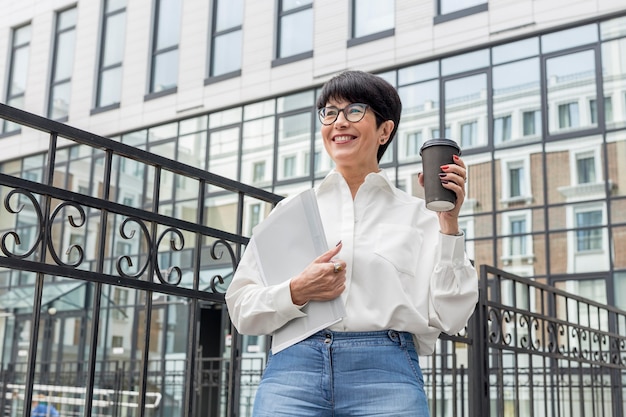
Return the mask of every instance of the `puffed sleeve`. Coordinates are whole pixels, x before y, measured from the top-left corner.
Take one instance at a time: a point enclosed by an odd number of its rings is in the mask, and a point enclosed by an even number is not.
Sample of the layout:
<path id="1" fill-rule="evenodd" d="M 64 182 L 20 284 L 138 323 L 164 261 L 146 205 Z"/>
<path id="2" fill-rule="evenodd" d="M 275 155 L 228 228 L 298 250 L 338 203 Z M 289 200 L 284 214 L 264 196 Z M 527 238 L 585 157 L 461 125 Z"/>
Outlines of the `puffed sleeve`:
<path id="1" fill-rule="evenodd" d="M 429 306 L 429 325 L 439 329 L 443 332 L 449 334 L 456 334 L 465 327 L 469 318 L 475 309 L 478 298 L 478 280 L 476 271 L 466 255 L 464 248 L 464 236 L 452 236 L 439 233 L 439 258 L 431 278 L 431 288 Z"/>
<path id="2" fill-rule="evenodd" d="M 290 279 L 278 285 L 265 286 L 263 282 L 257 261 L 255 244 L 253 237 L 248 245 L 236 270 L 232 281 L 226 293 L 226 302 L 231 320 L 238 331 L 243 334 L 256 335 L 271 334 L 284 325 L 295 318 L 306 316 L 300 309 L 301 307 L 294 305 L 291 298 L 290 285 Z"/>

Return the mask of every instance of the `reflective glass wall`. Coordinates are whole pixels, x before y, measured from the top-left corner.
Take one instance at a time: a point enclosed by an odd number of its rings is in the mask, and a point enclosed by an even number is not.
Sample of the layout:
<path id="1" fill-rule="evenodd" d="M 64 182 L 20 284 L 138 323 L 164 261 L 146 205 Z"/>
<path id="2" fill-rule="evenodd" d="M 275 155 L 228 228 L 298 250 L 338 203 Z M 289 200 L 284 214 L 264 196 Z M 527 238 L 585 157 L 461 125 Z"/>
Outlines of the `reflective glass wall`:
<path id="1" fill-rule="evenodd" d="M 487 264 L 625 309 L 624 299 L 619 297 L 626 285 L 626 51 L 626 16 L 500 44 L 380 73 L 398 89 L 403 102 L 403 115 L 397 135 L 381 163 L 399 187 L 418 197 L 424 194 L 416 179 L 421 169 L 419 150 L 425 139 L 445 136 L 458 142 L 469 170 L 468 195 L 462 211 L 461 225 L 466 234 L 467 251 L 476 265 Z M 316 185 L 333 166 L 321 143 L 315 105 L 318 89 L 311 89 L 119 135 L 116 140 L 210 172 L 286 196 Z M 104 328 L 107 332 L 102 342 L 113 357 L 135 357 L 141 350 L 136 342 L 145 336 L 127 337 L 135 320 L 141 320 L 144 294 L 115 287 L 103 288 Z M 90 284 L 67 286 L 67 299 L 54 306 L 61 314 L 41 327 L 58 339 L 43 356 L 53 358 L 71 354 L 80 357 L 88 350 L 80 336 L 89 322 L 71 310 L 82 308 Z M 87 195 L 100 195 L 99 179 L 103 174 L 99 162 L 105 155 L 72 146 L 56 162 L 58 185 Z M 115 187 L 110 191 L 118 203 L 134 207 L 151 208 L 155 174 L 150 166 L 120 157 L 114 161 Z M 194 222 L 198 184 L 170 173 L 160 174 L 158 212 Z M 184 319 L 185 310 L 177 301 L 164 297 L 156 314 L 154 335 L 158 349 L 150 352 L 151 358 L 178 357 L 182 352 L 176 341 L 181 337 L 173 323 Z M 236 200 L 221 190 L 207 187 L 205 225 L 227 231 L 236 232 Z M 20 361 L 20 338 L 28 333 L 28 313 L 21 322 L 1 317 L 2 363 Z M 0 172 L 18 175 L 29 180 L 41 181 L 44 162 L 39 154 L 0 164 Z M 33 286 L 33 277 L 18 271 L 0 271 L 0 293 Z M 272 207 L 257 201 L 246 201 L 243 231 L 247 236 Z M 143 249 L 140 240 L 116 239 L 107 242 L 111 260 L 129 252 L 140 256 Z M 59 224 L 56 235 L 94 250 L 96 238 L 89 233 L 75 236 L 67 224 Z M 22 239 L 36 239 L 35 216 L 26 209 L 17 216 Z M 264 357 L 265 338 L 249 337 L 244 342 L 243 351 L 251 357 Z M 0 215 L 0 233 L 16 228 L 12 225 Z M 184 250 L 174 264 L 186 265 Z M 95 161 L 92 169 L 84 169 L 87 161 Z"/>

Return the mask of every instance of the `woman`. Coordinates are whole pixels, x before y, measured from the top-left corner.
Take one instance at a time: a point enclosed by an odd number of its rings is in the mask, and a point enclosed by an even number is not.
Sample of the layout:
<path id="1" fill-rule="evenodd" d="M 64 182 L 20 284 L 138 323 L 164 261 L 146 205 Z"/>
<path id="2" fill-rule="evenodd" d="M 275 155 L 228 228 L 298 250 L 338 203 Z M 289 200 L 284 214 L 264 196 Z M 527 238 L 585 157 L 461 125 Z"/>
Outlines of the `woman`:
<path id="1" fill-rule="evenodd" d="M 429 416 L 418 355 L 431 355 L 440 332 L 454 334 L 464 327 L 477 302 L 477 276 L 464 251 L 464 236 L 459 230 L 458 215 L 465 196 L 466 167 L 461 158 L 456 158 L 454 164 L 443 166 L 441 180 L 444 187 L 456 192 L 457 202 L 453 210 L 436 214 L 426 209 L 423 200 L 410 196 L 394 186 L 377 164 L 397 131 L 401 112 L 401 103 L 395 88 L 379 77 L 361 71 L 347 71 L 333 78 L 324 86 L 317 103 L 324 146 L 336 166 L 315 190 L 327 241 L 334 246 L 283 285 L 263 286 L 254 256 L 245 253 L 225 297 L 233 323 L 243 334 L 271 334 L 290 321 L 303 315 L 301 308 L 310 301 L 324 301 L 342 297 L 347 315 L 337 324 L 275 354 L 271 353 L 255 401 L 253 415 L 257 417 L 302 416 Z M 423 185 L 421 172 L 417 180 Z"/>

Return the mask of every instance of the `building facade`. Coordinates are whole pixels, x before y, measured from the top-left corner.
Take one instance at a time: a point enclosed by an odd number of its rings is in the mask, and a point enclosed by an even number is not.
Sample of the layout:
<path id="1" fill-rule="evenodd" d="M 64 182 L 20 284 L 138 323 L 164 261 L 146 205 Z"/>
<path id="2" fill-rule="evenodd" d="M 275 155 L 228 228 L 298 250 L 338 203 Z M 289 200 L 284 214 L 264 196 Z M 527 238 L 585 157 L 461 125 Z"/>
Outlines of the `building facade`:
<path id="1" fill-rule="evenodd" d="M 467 237 L 467 250 L 476 265 L 488 264 L 626 310 L 626 131 L 626 5 L 620 0 L 353 0 L 342 2 L 303 0 L 246 1 L 242 0 L 28 0 L 17 2 L 1 0 L 0 27 L 0 102 L 286 197 L 318 183 L 333 166 L 321 144 L 315 102 L 320 87 L 332 76 L 346 69 L 360 69 L 380 75 L 397 87 L 404 105 L 399 131 L 380 163 L 399 187 L 419 197 L 423 192 L 417 181 L 421 143 L 432 137 L 447 137 L 458 141 L 468 168 L 467 197 L 460 220 Z M 50 362 L 77 361 L 86 348 L 80 323 L 90 295 L 85 286 L 52 278 L 58 293 L 45 311 L 56 316 L 41 357 Z M 32 304 L 10 304 L 8 295 L 34 287 L 34 276 L 14 270 L 0 270 L 0 331 L 2 368 L 22 360 Z M 136 357 L 140 339 L 133 330 L 146 294 L 113 286 L 107 288 L 108 314 L 101 343 L 103 354 L 121 360 Z M 43 178 L 48 138 L 6 121 L 0 121 L 0 172 L 37 182 Z M 104 155 L 67 142 L 58 155 L 54 167 L 56 186 L 83 194 L 96 196 L 103 191 L 93 175 Z M 149 167 L 121 158 L 116 166 L 115 201 L 130 207 L 150 208 L 155 183 Z M 155 331 L 155 357 L 175 359 L 184 355 L 182 329 L 174 324 L 184 316 L 184 306 L 163 299 L 161 327 Z M 191 202 L 195 192 L 172 174 L 161 180 L 158 213 L 191 221 L 196 217 Z M 0 207 L 0 233 L 20 229 L 21 244 L 13 247 L 19 253 L 36 235 L 36 220 L 26 212 L 13 217 Z M 207 226 L 234 232 L 233 202 L 216 194 L 207 210 Z M 95 248 L 96 234 L 74 232 L 65 224 L 54 231 L 64 244 Z M 257 201 L 246 201 L 243 229 L 247 236 L 272 207 Z M 106 247 L 110 259 L 141 251 L 141 242 L 119 238 Z M 246 337 L 244 348 L 251 358 L 264 358 L 266 338 Z M 581 322 L 592 320 L 590 312 L 582 313 Z M 182 254 L 176 261 L 184 269 L 186 260 Z"/>

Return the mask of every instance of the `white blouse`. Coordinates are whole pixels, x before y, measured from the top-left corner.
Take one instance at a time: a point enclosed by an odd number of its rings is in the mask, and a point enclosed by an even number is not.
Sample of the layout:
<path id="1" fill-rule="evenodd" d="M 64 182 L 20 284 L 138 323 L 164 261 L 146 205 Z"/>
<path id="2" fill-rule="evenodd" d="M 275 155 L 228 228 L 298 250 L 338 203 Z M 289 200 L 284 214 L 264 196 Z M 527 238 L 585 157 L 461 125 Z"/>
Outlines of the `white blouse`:
<path id="1" fill-rule="evenodd" d="M 335 258 L 346 262 L 346 289 L 342 295 L 347 315 L 329 329 L 337 331 L 371 331 L 391 329 L 413 333 L 419 355 L 431 355 L 440 332 L 455 334 L 461 330 L 474 310 L 478 296 L 478 281 L 476 271 L 464 252 L 464 237 L 440 234 L 437 214 L 425 208 L 424 200 L 409 195 L 393 186 L 384 172 L 369 174 L 353 199 L 347 183 L 337 171 L 332 171 L 316 189 L 317 200 L 329 248 L 342 241 L 342 250 Z M 304 315 L 299 306 L 292 304 L 289 281 L 273 286 L 264 286 L 252 251 L 245 251 L 225 296 L 231 320 L 241 334 L 270 334 L 291 320 Z"/>

